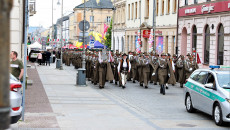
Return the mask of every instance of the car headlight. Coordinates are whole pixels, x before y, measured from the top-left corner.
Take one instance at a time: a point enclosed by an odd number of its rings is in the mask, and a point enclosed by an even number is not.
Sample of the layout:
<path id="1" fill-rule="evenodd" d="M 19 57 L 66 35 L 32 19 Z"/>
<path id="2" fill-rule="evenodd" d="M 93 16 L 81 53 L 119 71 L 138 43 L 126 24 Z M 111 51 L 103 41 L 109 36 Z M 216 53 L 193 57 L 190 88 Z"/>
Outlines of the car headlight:
<path id="1" fill-rule="evenodd" d="M 226 98 L 226 101 L 230 103 L 230 99 Z"/>

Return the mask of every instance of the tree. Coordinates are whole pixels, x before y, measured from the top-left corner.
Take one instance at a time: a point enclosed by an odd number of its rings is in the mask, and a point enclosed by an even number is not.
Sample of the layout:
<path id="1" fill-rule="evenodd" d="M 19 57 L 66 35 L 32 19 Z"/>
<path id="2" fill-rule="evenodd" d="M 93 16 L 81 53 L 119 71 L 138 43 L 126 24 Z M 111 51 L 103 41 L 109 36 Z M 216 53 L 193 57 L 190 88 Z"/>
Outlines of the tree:
<path id="1" fill-rule="evenodd" d="M 112 36 L 111 38 L 112 34 L 112 28 L 113 24 L 111 23 L 113 23 L 111 19 L 110 26 L 107 31 L 106 36 L 105 44 L 110 50 L 111 48 L 111 44 Z"/>

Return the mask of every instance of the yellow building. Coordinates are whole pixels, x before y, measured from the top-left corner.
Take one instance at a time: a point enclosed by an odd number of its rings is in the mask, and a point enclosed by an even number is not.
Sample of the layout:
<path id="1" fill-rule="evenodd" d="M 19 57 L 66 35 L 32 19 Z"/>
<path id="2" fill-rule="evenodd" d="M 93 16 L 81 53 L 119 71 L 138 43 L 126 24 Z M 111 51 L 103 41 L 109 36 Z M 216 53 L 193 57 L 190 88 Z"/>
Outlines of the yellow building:
<path id="1" fill-rule="evenodd" d="M 113 14 L 113 5 L 111 1 L 112 0 L 101 0 L 98 4 L 96 0 L 89 0 L 85 3 L 86 11 L 86 19 L 90 24 L 90 28 L 88 32 L 91 31 L 97 32 L 101 34 L 104 32 L 104 24 L 108 25 L 109 27 Z M 81 31 L 80 30 L 78 26 L 81 20 L 82 21 L 84 18 L 84 3 L 82 3 L 74 8 L 74 14 L 76 22 L 76 29 L 74 26 L 74 32 L 76 32 L 76 37 L 77 41 L 79 39 L 79 35 Z"/>

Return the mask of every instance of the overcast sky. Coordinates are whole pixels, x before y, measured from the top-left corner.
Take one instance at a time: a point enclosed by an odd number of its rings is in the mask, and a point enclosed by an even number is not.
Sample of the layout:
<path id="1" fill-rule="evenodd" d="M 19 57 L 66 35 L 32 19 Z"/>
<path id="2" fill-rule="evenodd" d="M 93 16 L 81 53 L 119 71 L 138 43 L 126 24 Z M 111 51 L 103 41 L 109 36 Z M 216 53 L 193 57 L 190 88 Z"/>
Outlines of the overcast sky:
<path id="1" fill-rule="evenodd" d="M 36 9 L 37 13 L 33 16 L 29 18 L 30 26 L 44 26 L 42 27 L 47 28 L 51 26 L 52 24 L 52 0 L 36 0 Z M 63 8 L 64 8 L 63 10 L 64 14 L 71 14 L 69 13 L 73 12 L 73 8 L 78 5 L 81 4 L 82 0 L 63 0 L 64 5 Z M 58 0 L 53 0 L 54 9 L 53 11 L 54 17 L 54 21 L 53 19 L 54 25 L 56 23 L 57 19 L 61 17 L 61 5 L 57 5 Z M 60 0 L 61 3 L 62 0 Z"/>

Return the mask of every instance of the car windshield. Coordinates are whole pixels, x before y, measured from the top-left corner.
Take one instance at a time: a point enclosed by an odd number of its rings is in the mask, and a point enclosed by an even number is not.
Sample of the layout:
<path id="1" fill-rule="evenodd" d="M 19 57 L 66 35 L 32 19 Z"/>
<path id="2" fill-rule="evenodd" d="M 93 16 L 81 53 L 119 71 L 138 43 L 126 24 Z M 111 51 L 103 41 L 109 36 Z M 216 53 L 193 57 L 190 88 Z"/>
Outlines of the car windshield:
<path id="1" fill-rule="evenodd" d="M 221 86 L 219 87 L 228 88 L 230 89 L 230 74 L 228 73 L 218 73 L 217 76 L 219 85 Z"/>

